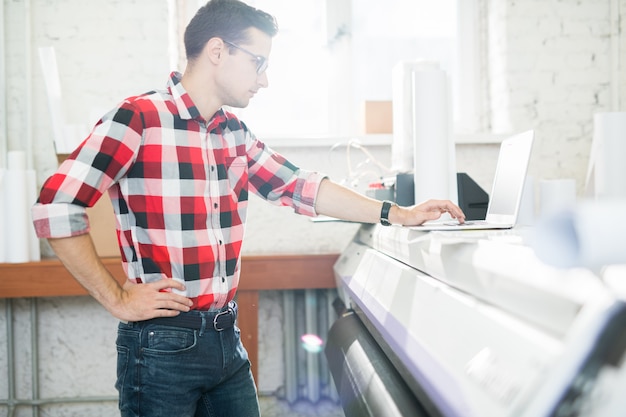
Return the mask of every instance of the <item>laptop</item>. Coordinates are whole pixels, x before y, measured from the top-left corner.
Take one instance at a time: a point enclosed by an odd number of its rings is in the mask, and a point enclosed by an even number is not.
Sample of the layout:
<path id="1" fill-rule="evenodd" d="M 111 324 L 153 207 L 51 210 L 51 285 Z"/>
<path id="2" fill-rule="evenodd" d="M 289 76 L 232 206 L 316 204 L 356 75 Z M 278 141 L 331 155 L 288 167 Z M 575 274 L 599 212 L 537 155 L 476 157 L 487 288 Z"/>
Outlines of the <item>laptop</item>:
<path id="1" fill-rule="evenodd" d="M 485 220 L 470 220 L 460 225 L 456 220 L 426 222 L 419 226 L 412 226 L 411 229 L 423 231 L 509 229 L 516 224 L 521 202 L 534 136 L 534 131 L 530 130 L 505 139 L 501 143 L 491 195 Z"/>

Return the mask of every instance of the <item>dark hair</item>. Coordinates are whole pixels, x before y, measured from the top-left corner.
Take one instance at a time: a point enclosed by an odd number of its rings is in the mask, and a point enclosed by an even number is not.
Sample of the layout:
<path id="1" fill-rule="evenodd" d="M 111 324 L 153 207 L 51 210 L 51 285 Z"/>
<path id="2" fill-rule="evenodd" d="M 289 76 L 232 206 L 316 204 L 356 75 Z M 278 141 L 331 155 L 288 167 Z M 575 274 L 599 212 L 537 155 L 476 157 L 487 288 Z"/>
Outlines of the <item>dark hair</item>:
<path id="1" fill-rule="evenodd" d="M 258 29 L 272 37 L 278 32 L 276 19 L 268 13 L 252 7 L 238 0 L 212 0 L 199 9 L 186 28 L 184 36 L 184 41 L 187 59 L 192 60 L 198 56 L 211 38 L 218 37 L 234 43 L 244 43 L 248 40 L 245 31 L 249 28 L 253 27 Z"/>

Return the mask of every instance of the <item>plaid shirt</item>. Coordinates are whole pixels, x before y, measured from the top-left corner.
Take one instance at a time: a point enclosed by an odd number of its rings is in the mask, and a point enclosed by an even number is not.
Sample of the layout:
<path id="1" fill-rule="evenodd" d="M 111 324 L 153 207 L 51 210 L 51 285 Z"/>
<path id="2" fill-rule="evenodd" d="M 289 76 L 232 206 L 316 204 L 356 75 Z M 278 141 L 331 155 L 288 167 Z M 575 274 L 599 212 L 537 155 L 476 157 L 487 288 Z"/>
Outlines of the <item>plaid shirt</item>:
<path id="1" fill-rule="evenodd" d="M 107 189 L 116 214 L 117 234 L 124 268 L 129 279 L 138 283 L 153 282 L 166 277 L 186 282 L 185 295 L 193 300 L 195 309 L 223 308 L 235 295 L 240 275 L 240 255 L 250 191 L 277 205 L 290 206 L 298 213 L 315 217 L 314 203 L 322 176 L 298 168 L 260 142 L 233 114 L 219 110 L 209 122 L 203 119 L 180 82 L 180 74 L 173 72 L 168 82 L 167 90 L 150 92 L 126 100 L 99 121 L 90 135 L 44 184 L 37 203 L 31 210 L 37 235 L 43 238 L 60 238 L 88 233 L 90 229 L 85 207 L 92 207 Z"/>

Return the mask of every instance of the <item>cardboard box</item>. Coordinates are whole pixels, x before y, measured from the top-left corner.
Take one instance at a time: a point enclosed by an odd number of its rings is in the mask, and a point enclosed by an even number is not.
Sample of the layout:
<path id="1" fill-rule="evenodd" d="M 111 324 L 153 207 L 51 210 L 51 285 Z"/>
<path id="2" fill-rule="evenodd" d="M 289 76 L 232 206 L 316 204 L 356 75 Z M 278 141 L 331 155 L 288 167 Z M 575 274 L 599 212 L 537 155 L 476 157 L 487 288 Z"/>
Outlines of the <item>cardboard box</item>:
<path id="1" fill-rule="evenodd" d="M 393 131 L 392 101 L 364 101 L 362 104 L 361 119 L 362 117 L 362 133 L 367 134 L 391 134 Z"/>
<path id="2" fill-rule="evenodd" d="M 89 218 L 91 229 L 90 233 L 95 245 L 96 251 L 100 257 L 120 257 L 120 252 L 117 239 L 115 219 L 113 208 L 108 193 L 105 193 L 93 207 L 87 209 L 87 214 Z"/>
<path id="3" fill-rule="evenodd" d="M 100 257 L 120 257 L 120 253 L 116 231 L 115 217 L 111 201 L 108 193 L 105 193 L 93 207 L 87 209 L 87 213 L 91 227 L 90 234 L 94 243 L 97 252 Z M 57 158 L 60 165 L 69 155 L 63 154 L 59 154 Z"/>

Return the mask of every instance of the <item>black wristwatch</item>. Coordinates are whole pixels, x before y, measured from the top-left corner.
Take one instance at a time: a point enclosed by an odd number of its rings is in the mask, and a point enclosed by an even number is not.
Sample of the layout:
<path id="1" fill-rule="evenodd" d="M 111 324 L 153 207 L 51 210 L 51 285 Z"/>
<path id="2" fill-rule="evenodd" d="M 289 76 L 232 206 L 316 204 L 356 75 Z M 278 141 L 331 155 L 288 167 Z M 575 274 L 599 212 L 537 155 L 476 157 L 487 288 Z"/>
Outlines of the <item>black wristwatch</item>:
<path id="1" fill-rule="evenodd" d="M 393 202 L 389 201 L 385 200 L 386 201 L 383 201 L 382 207 L 380 215 L 380 223 L 384 226 L 390 226 L 391 224 L 389 221 L 389 213 L 392 206 L 397 205 Z"/>

